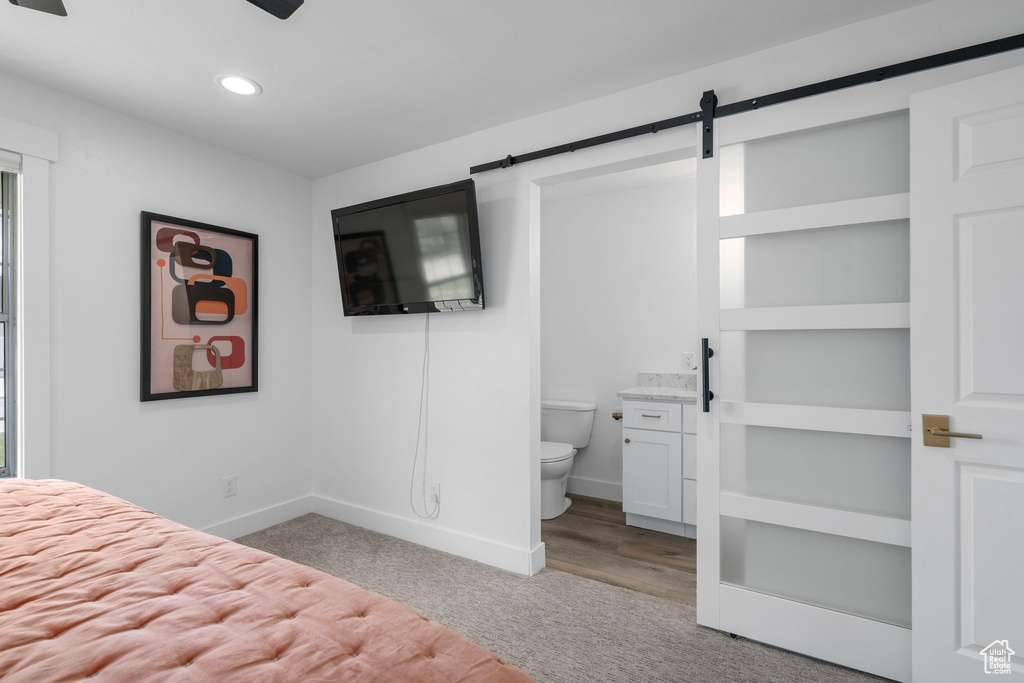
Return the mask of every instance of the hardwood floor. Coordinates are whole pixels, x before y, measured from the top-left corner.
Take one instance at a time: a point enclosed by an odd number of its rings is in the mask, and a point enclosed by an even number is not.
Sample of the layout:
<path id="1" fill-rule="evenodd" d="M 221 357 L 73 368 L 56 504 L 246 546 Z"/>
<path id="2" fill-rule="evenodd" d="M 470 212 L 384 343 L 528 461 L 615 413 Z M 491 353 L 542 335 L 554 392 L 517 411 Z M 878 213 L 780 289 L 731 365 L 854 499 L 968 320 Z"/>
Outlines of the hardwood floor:
<path id="1" fill-rule="evenodd" d="M 573 505 L 560 517 L 542 522 L 542 539 L 546 545 L 546 565 L 552 568 L 690 605 L 696 606 L 696 540 L 627 526 L 620 503 L 570 494 Z"/>

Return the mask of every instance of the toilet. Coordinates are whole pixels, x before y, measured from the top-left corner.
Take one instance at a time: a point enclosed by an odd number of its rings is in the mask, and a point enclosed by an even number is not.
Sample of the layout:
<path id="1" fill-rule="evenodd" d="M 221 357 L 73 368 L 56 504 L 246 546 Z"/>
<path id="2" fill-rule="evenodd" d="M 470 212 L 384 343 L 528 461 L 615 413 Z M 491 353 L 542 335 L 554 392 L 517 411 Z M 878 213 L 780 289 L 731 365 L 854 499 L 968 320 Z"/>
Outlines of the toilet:
<path id="1" fill-rule="evenodd" d="M 541 518 L 546 520 L 561 516 L 572 502 L 565 496 L 567 481 L 577 450 L 589 444 L 597 403 L 577 401 L 543 400 L 541 406 Z"/>

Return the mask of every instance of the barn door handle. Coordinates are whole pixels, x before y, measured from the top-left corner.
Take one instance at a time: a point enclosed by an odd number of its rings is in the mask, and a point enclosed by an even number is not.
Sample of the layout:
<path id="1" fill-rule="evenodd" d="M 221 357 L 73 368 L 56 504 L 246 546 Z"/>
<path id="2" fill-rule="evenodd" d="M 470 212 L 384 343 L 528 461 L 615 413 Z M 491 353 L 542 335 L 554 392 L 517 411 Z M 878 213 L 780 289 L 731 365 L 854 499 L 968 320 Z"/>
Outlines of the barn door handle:
<path id="1" fill-rule="evenodd" d="M 708 338 L 702 338 L 702 365 L 703 387 L 702 399 L 703 403 L 703 412 L 706 413 L 710 412 L 709 403 L 714 398 L 714 394 L 710 391 L 709 382 L 709 359 L 714 355 L 714 351 L 708 346 Z"/>

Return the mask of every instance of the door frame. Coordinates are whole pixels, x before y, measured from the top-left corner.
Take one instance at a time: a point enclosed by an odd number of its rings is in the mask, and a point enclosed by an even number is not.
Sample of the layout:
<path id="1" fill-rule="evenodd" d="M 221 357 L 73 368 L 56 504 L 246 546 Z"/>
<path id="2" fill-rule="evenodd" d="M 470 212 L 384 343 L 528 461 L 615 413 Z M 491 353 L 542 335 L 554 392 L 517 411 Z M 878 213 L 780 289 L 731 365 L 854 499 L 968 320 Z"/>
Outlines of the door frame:
<path id="1" fill-rule="evenodd" d="M 544 545 L 541 539 L 540 500 L 540 433 L 541 391 L 540 345 L 541 341 L 540 316 L 541 191 L 543 187 L 694 158 L 698 155 L 698 128 L 693 124 L 666 131 L 661 135 L 634 139 L 621 144 L 588 150 L 585 154 L 550 157 L 531 164 L 495 171 L 504 175 L 493 185 L 478 185 L 478 197 L 499 195 L 525 199 L 529 225 L 530 281 L 529 306 L 530 410 L 530 518 L 529 522 L 531 555 L 530 574 L 535 574 L 546 566 Z"/>

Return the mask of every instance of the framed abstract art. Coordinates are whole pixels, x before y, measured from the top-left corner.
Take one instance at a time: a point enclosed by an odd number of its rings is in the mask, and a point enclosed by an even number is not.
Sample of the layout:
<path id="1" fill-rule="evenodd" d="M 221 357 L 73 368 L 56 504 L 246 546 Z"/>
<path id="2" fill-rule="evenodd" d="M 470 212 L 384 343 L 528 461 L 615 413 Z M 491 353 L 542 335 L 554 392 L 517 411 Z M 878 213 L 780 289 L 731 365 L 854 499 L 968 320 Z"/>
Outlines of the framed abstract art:
<path id="1" fill-rule="evenodd" d="M 144 211 L 141 216 L 142 239 L 141 266 L 141 372 L 140 395 L 142 401 L 257 391 L 257 311 L 258 235 Z"/>

